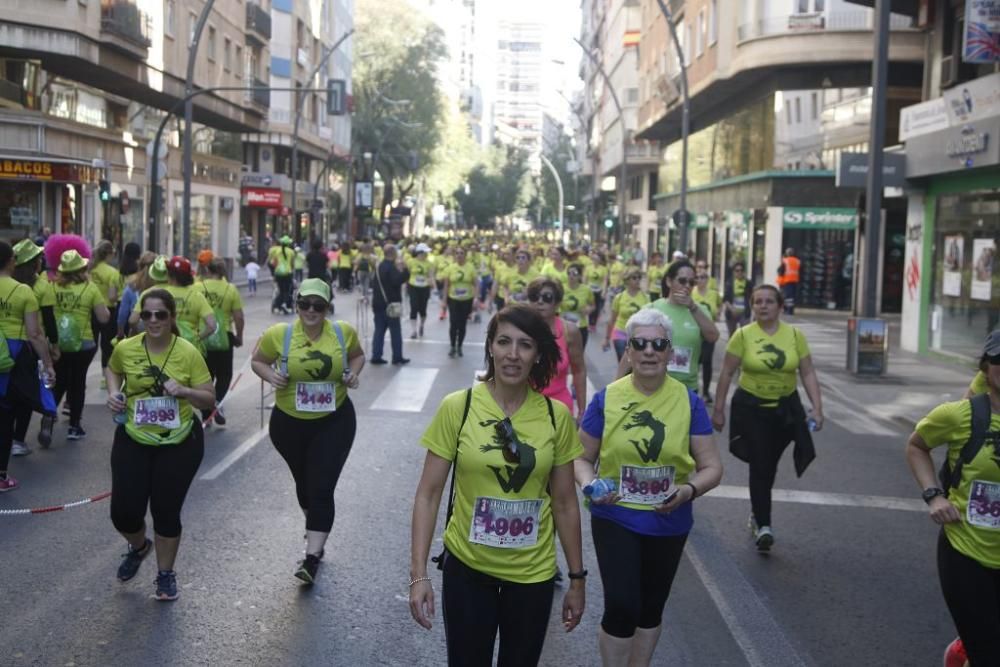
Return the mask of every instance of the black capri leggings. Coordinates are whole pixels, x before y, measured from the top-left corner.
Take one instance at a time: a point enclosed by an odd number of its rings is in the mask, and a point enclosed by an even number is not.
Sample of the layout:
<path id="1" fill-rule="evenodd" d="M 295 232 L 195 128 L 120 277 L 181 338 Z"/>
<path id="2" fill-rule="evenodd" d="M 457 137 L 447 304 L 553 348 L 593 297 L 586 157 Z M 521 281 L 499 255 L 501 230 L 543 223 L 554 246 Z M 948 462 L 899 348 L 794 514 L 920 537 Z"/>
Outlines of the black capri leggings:
<path id="1" fill-rule="evenodd" d="M 95 340 L 98 342 L 101 353 L 101 368 L 106 368 L 113 350 L 112 340 L 117 336 L 117 315 L 119 304 L 115 303 L 108 306 L 111 316 L 108 322 L 102 324 L 97 320 L 96 315 L 92 314 L 92 328 Z"/>
<path id="2" fill-rule="evenodd" d="M 702 396 L 708 396 L 713 374 L 713 359 L 715 346 L 715 342 L 708 342 L 703 340 L 701 346 L 700 363 L 702 371 L 702 385 L 703 391 Z"/>
<path id="3" fill-rule="evenodd" d="M 741 424 L 739 430 L 747 441 L 746 448 L 749 454 L 749 487 L 753 516 L 758 526 L 771 526 L 772 491 L 779 462 L 785 450 L 793 439 L 793 426 L 788 424 L 785 416 L 776 408 L 742 406 L 734 409 L 736 401 L 735 395 L 731 403 L 731 429 L 736 427 L 736 420 L 749 420 L 748 424 Z"/>
<path id="4" fill-rule="evenodd" d="M 180 517 L 185 497 L 201 463 L 204 452 L 203 432 L 200 423 L 195 419 L 190 435 L 179 444 L 154 446 L 138 443 L 127 434 L 123 425 L 119 425 L 115 432 L 111 456 L 112 490 L 110 513 L 115 528 L 123 533 L 137 533 L 143 529 L 148 504 L 156 534 L 166 538 L 175 538 L 181 535 L 182 527 Z"/>
<path id="5" fill-rule="evenodd" d="M 594 308 L 589 315 L 589 322 L 590 326 L 596 326 L 597 322 L 604 307 L 605 299 L 603 292 L 593 292 L 595 303 Z"/>
<path id="6" fill-rule="evenodd" d="M 449 335 L 451 346 L 461 346 L 465 340 L 468 319 L 472 311 L 473 299 L 460 300 L 448 298 L 449 320 Z"/>
<path id="7" fill-rule="evenodd" d="M 70 425 L 79 427 L 85 401 L 86 381 L 89 366 L 97 352 L 96 346 L 75 352 L 62 352 L 59 359 L 54 365 L 56 379 L 53 394 L 57 405 L 61 402 L 65 394 L 70 408 Z"/>
<path id="8" fill-rule="evenodd" d="M 469 568 L 450 553 L 446 553 L 443 573 L 442 590 L 443 613 L 449 667 L 479 667 L 491 664 L 498 629 L 500 637 L 497 667 L 530 667 L 539 663 L 546 634 L 554 592 L 554 580 L 530 584 L 521 584 L 504 581 Z"/>
<path id="9" fill-rule="evenodd" d="M 601 623 L 603 630 L 609 635 L 620 638 L 631 638 L 637 628 L 649 629 L 659 626 L 687 538 L 687 534 L 675 536 L 649 536 L 636 533 L 610 520 L 591 516 L 592 534 L 604 592 L 604 613 Z"/>
<path id="10" fill-rule="evenodd" d="M 206 364 L 215 384 L 216 403 L 221 402 L 227 393 L 232 380 L 233 372 L 233 358 L 234 352 L 232 346 L 227 350 L 208 350 L 206 357 Z M 201 411 L 205 419 L 212 413 L 212 409 Z"/>
<path id="11" fill-rule="evenodd" d="M 1000 665 L 1000 590 L 1000 570 L 986 567 L 975 560 L 955 550 L 942 529 L 939 536 L 937 552 L 937 562 L 940 583 L 945 600 L 972 667 Z"/>
<path id="12" fill-rule="evenodd" d="M 352 403 L 348 397 L 333 413 L 319 419 L 311 420 L 298 419 L 274 408 L 269 424 L 269 433 L 273 444 L 288 466 L 295 482 L 296 493 L 299 504 L 306 514 L 306 531 L 330 532 L 334 522 L 335 512 L 334 491 L 352 446 L 356 430 L 356 414 Z"/>
<path id="13" fill-rule="evenodd" d="M 409 285 L 407 288 L 410 296 L 410 320 L 417 320 L 418 316 L 425 320 L 427 317 L 427 307 L 431 290 L 430 286 L 424 286 L 422 287 Z"/>

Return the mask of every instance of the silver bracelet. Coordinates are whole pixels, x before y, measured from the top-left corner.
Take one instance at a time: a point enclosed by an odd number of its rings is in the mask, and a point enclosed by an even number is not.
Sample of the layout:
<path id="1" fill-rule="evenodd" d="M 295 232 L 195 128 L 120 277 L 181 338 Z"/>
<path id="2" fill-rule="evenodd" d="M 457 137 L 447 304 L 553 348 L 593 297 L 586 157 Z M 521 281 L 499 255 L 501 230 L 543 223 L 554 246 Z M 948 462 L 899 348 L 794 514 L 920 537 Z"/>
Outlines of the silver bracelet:
<path id="1" fill-rule="evenodd" d="M 425 581 L 431 581 L 431 577 L 422 577 L 416 578 L 410 581 L 408 587 L 413 588 L 411 587 L 417 583 Z"/>

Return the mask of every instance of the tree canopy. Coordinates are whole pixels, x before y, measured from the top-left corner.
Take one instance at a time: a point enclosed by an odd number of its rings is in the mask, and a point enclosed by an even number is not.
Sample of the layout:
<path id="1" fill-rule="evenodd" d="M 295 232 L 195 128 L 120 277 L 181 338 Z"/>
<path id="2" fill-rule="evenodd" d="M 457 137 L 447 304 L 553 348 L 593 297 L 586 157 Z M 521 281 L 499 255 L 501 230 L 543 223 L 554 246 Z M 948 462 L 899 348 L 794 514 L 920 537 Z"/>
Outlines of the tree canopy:
<path id="1" fill-rule="evenodd" d="M 490 149 L 487 160 L 475 166 L 467 176 L 467 188 L 463 186 L 456 190 L 454 195 L 464 215 L 467 226 L 479 228 L 492 228 L 497 218 L 509 215 L 523 206 L 525 190 L 524 186 L 528 172 L 527 156 L 522 149 L 510 146 L 495 145 Z"/>

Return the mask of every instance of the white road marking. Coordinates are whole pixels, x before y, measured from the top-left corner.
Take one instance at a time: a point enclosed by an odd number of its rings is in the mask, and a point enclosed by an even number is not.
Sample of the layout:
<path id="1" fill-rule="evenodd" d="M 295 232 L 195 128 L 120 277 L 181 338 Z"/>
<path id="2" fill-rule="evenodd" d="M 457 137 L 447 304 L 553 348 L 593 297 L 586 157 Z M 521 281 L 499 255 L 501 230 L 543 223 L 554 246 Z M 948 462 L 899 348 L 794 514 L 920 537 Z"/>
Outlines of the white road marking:
<path id="1" fill-rule="evenodd" d="M 438 372 L 438 368 L 415 368 L 405 367 L 399 369 L 382 392 L 378 396 L 369 409 L 376 410 L 388 410 L 408 412 L 417 412 L 421 411 Z"/>
<path id="2" fill-rule="evenodd" d="M 269 434 L 266 426 L 250 436 L 241 444 L 218 463 L 200 477 L 201 480 L 208 481 L 216 479 L 241 458 Z"/>
<path id="3" fill-rule="evenodd" d="M 438 340 L 423 338 L 416 339 L 404 338 L 404 345 L 418 344 L 444 345 L 450 346 L 450 341 Z M 468 347 L 485 347 L 485 342 L 481 341 L 477 342 L 466 339 L 463 343 L 463 348 Z"/>
<path id="4" fill-rule="evenodd" d="M 772 492 L 772 501 L 816 505 L 868 508 L 918 512 L 926 512 L 927 508 L 922 500 L 905 498 L 869 495 L 775 489 Z M 729 499 L 749 500 L 749 487 L 722 485 L 708 492 L 706 496 Z"/>

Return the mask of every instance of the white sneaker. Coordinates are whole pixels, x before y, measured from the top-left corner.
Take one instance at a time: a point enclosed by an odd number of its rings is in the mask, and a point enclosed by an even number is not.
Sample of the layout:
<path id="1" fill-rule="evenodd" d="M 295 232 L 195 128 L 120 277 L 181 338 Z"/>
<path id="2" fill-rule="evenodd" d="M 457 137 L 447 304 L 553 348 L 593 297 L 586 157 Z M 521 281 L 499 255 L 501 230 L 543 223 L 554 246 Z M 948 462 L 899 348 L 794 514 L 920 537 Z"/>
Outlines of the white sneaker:
<path id="1" fill-rule="evenodd" d="M 31 453 L 31 449 L 28 448 L 24 442 L 20 441 L 13 441 L 11 451 L 11 456 L 25 456 Z"/>
<path id="2" fill-rule="evenodd" d="M 774 536 L 770 526 L 763 526 L 757 529 L 755 537 L 755 542 L 757 550 L 761 552 L 768 552 L 774 544 Z"/>

